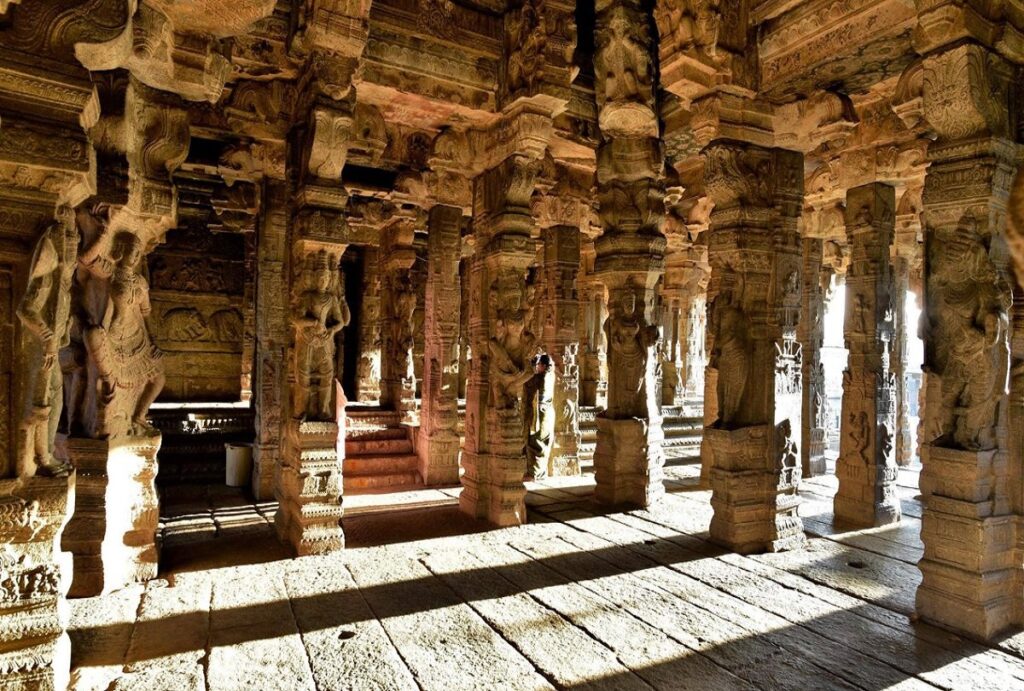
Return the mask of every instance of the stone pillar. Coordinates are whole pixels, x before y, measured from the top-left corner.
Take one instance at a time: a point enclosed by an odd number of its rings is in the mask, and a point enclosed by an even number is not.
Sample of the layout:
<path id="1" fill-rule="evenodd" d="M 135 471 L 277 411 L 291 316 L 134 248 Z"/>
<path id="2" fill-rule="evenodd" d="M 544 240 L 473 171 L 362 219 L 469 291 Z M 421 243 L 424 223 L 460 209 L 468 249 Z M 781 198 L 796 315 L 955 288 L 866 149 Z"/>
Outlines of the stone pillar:
<path id="1" fill-rule="evenodd" d="M 425 358 L 419 433 L 417 444 L 420 473 L 426 485 L 451 484 L 459 481 L 459 446 L 457 397 L 459 360 L 458 347 L 459 341 L 461 289 L 459 270 L 460 269 L 462 208 L 438 204 L 429 213 L 427 268 L 425 302 Z"/>
<path id="2" fill-rule="evenodd" d="M 801 246 L 797 228 L 802 208 L 803 162 L 800 153 L 719 139 L 706 148 L 705 184 L 715 204 L 710 223 L 709 260 L 712 268 L 709 315 L 710 370 L 717 389 L 717 420 L 704 430 L 704 451 L 709 454 L 714 515 L 709 529 L 712 540 L 741 553 L 800 548 L 804 542 L 802 523 L 797 514 L 801 468 L 798 445 L 802 396 L 800 347 L 796 337 L 800 302 Z"/>
<path id="3" fill-rule="evenodd" d="M 243 324 L 239 402 L 251 402 L 253 395 L 256 337 L 255 314 L 256 303 L 257 255 L 257 243 L 255 234 L 251 229 L 243 235 L 244 249 L 244 266 L 246 274 L 243 291 Z"/>
<path id="4" fill-rule="evenodd" d="M 478 245 L 470 269 L 470 306 L 469 323 L 472 358 L 468 384 L 463 464 L 465 468 L 460 506 L 467 513 L 500 526 L 523 524 L 526 520 L 524 475 L 526 471 L 525 448 L 524 385 L 533 375 L 531 359 L 535 352 L 536 336 L 527 330 L 530 307 L 527 303 L 526 274 L 535 257 L 535 244 L 530 235 L 533 223 L 528 200 L 539 164 L 535 157 L 515 153 L 476 179 L 474 195 L 474 214 Z M 548 128 L 551 124 L 538 115 L 522 114 L 515 118 L 524 127 Z"/>
<path id="5" fill-rule="evenodd" d="M 578 327 L 577 321 L 579 306 L 576 290 L 576 277 L 579 271 L 580 251 L 580 233 L 577 227 L 561 225 L 545 229 L 543 239 L 543 327 L 542 340 L 545 351 L 553 358 L 555 382 L 553 401 L 555 420 L 548 469 L 549 475 L 576 475 L 580 473 L 578 454 L 580 439 L 578 413 L 579 400 Z"/>
<path id="6" fill-rule="evenodd" d="M 359 362 L 357 368 L 357 400 L 361 402 L 379 401 L 381 397 L 381 385 L 382 325 L 380 265 L 379 250 L 374 247 L 366 247 L 363 254 L 363 285 L 360 320 L 360 345 Z"/>
<path id="7" fill-rule="evenodd" d="M 891 352 L 894 345 L 894 285 L 890 262 L 890 250 L 894 235 L 895 192 L 890 185 L 874 183 L 848 190 L 845 214 L 848 242 L 851 248 L 851 259 L 846 279 L 845 344 L 849 352 L 847 368 L 844 372 L 840 451 L 837 469 L 839 488 L 834 500 L 835 523 L 855 527 L 873 527 L 897 522 L 900 518 L 900 504 L 895 488 L 897 473 L 895 458 L 896 412 L 896 378 L 891 367 Z"/>
<path id="8" fill-rule="evenodd" d="M 685 346 L 683 358 L 684 364 L 683 387 L 683 400 L 685 405 L 690 405 L 692 401 L 700 401 L 703 394 L 705 370 L 707 360 L 705 347 L 706 339 L 706 287 L 702 293 L 694 298 L 685 316 L 685 336 L 681 342 Z M 687 411 L 683 414 L 691 415 L 694 411 Z M 704 406 L 702 402 L 700 408 L 702 414 Z"/>
<path id="9" fill-rule="evenodd" d="M 603 326 L 608 349 L 608 397 L 606 409 L 597 416 L 598 435 L 594 458 L 597 500 L 604 503 L 649 506 L 663 496 L 663 436 L 656 379 L 658 367 L 657 285 L 663 273 L 666 241 L 662 228 L 664 221 L 664 156 L 659 135 L 655 81 L 656 46 L 651 11 L 638 0 L 604 0 L 596 3 L 595 91 L 601 140 L 597 158 L 597 186 L 602 234 L 595 242 L 594 276 L 607 288 L 608 314 Z M 623 26 L 630 27 L 628 39 L 623 37 Z"/>
<path id="10" fill-rule="evenodd" d="M 348 192 L 341 182 L 352 136 L 356 95 L 351 79 L 358 67 L 368 34 L 368 3 L 328 4 L 307 7 L 303 38 L 309 53 L 298 82 L 302 85 L 291 133 L 296 190 L 289 245 L 290 338 L 287 353 L 289 394 L 286 401 L 283 455 L 274 489 L 280 505 L 274 519 L 278 535 L 298 555 L 324 553 L 343 548 L 342 506 L 345 411 L 345 397 L 336 376 L 336 335 L 351 321 L 339 265 L 350 238 L 347 217 Z M 345 32 L 327 31 L 328 27 L 346 27 Z"/>
<path id="11" fill-rule="evenodd" d="M 824 334 L 825 292 L 821 284 L 823 255 L 821 238 L 804 238 L 802 242 L 803 252 L 801 314 L 799 329 L 802 353 L 803 399 L 802 413 L 801 454 L 802 475 L 808 477 L 826 474 L 825 451 L 826 447 L 825 410 L 825 379 L 821 356 Z"/>
<path id="12" fill-rule="evenodd" d="M 914 452 L 909 422 L 909 404 L 906 379 L 908 363 L 908 329 L 912 327 L 906 321 L 906 305 L 909 289 L 909 268 L 907 258 L 897 257 L 892 260 L 892 269 L 894 280 L 893 307 L 895 332 L 892 350 L 892 368 L 896 384 L 896 413 L 895 458 L 898 466 L 909 466 L 913 460 Z"/>
<path id="13" fill-rule="evenodd" d="M 661 402 L 662 406 L 682 405 L 684 389 L 683 383 L 684 365 L 682 358 L 685 347 L 682 342 L 683 330 L 681 326 L 683 310 L 679 300 L 666 298 L 664 308 L 664 327 L 662 355 L 662 374 L 663 380 Z"/>
<path id="14" fill-rule="evenodd" d="M 58 454 L 83 470 L 78 483 L 79 501 L 62 541 L 75 555 L 72 595 L 89 596 L 112 592 L 128 584 L 155 578 L 158 572 L 156 539 L 159 511 L 155 482 L 161 434 L 147 422 L 148 409 L 164 386 L 163 360 L 148 328 L 152 318 L 147 282 L 140 264 L 146 251 L 162 241 L 163 235 L 177 224 L 177 191 L 170 176 L 185 159 L 189 146 L 189 127 L 186 112 L 175 98 L 156 92 L 131 78 L 125 94 L 125 115 L 102 118 L 91 133 L 106 151 L 122 153 L 127 157 L 128 175 L 105 177 L 98 195 L 112 205 L 80 207 L 76 219 L 81 238 L 72 308 L 74 327 L 60 356 L 71 393 L 66 400 L 69 433 L 58 438 Z M 122 313 L 119 322 L 110 321 L 107 316 L 114 308 Z"/>
<path id="15" fill-rule="evenodd" d="M 413 268 L 416 262 L 416 253 L 413 247 L 414 227 L 411 218 L 399 218 L 385 230 L 381 254 L 383 321 L 383 341 L 381 396 L 381 405 L 400 412 L 402 423 L 411 426 L 420 424 L 417 404 L 414 353 L 415 346 L 414 319 L 417 307 L 417 296 L 413 281 Z"/>
<path id="16" fill-rule="evenodd" d="M 581 292 L 581 309 L 584 326 L 582 369 L 582 379 L 580 385 L 580 395 L 581 405 L 589 406 L 604 407 L 607 401 L 607 346 L 604 335 L 603 324 L 606 317 L 604 286 L 592 284 Z"/>
<path id="17" fill-rule="evenodd" d="M 1010 181 L 1018 161 L 1009 109 L 1013 68 L 982 47 L 969 43 L 931 53 L 924 59 L 923 92 L 924 114 L 938 136 L 930 146 L 924 195 L 925 245 L 925 365 L 927 384 L 921 483 L 928 492 L 922 523 L 923 559 L 918 563 L 924 577 L 917 593 L 917 613 L 924 619 L 977 637 L 990 638 L 1023 621 L 1019 524 L 1022 458 L 1009 454 L 1008 433 L 1009 310 L 1011 301 L 1005 224 Z"/>
<path id="18" fill-rule="evenodd" d="M 284 181 L 268 179 L 265 183 L 261 221 L 257 233 L 257 321 L 255 408 L 256 437 L 253 452 L 254 459 L 252 489 L 257 501 L 268 501 L 274 498 L 274 478 L 281 460 L 283 410 L 286 404 L 281 395 L 286 391 L 287 364 L 285 356 L 288 342 L 287 250 L 288 222 L 290 215 L 288 184 Z"/>

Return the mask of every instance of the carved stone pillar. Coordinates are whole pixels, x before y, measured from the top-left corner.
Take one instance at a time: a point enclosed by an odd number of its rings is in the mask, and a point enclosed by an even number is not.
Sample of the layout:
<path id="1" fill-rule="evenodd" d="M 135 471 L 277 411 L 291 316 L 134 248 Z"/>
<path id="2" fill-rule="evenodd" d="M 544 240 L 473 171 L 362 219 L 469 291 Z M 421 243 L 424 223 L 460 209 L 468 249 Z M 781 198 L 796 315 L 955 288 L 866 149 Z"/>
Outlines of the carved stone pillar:
<path id="1" fill-rule="evenodd" d="M 906 322 L 906 303 L 909 291 L 909 267 L 907 259 L 900 257 L 895 257 L 892 264 L 894 290 L 893 299 L 894 327 L 895 331 L 893 345 L 891 349 L 892 363 L 892 371 L 895 377 L 896 387 L 896 413 L 895 458 L 898 466 L 909 466 L 913 459 L 914 452 L 909 422 L 909 404 L 906 379 L 908 363 L 908 329 L 916 327 Z"/>
<path id="2" fill-rule="evenodd" d="M 426 485 L 457 483 L 459 478 L 459 446 L 457 398 L 458 389 L 459 343 L 461 289 L 459 270 L 461 239 L 462 208 L 437 204 L 430 210 L 428 226 L 428 246 L 425 306 L 425 355 L 419 435 L 417 446 L 420 473 Z"/>
<path id="3" fill-rule="evenodd" d="M 533 223 L 529 203 L 538 164 L 535 158 L 514 154 L 476 179 L 474 198 L 475 230 L 479 233 L 477 250 L 470 268 L 470 309 L 469 322 L 472 358 L 468 385 L 461 504 L 464 512 L 502 526 L 526 522 L 524 475 L 526 471 L 525 449 L 526 435 L 523 387 L 533 374 L 531 359 L 535 352 L 536 336 L 527 330 L 530 307 L 527 303 L 526 272 L 535 259 L 535 244 L 530 234 Z"/>
<path id="4" fill-rule="evenodd" d="M 708 259 L 712 267 L 709 314 L 710 369 L 716 389 L 717 419 L 704 430 L 704 451 L 709 454 L 714 515 L 710 527 L 711 539 L 741 553 L 794 548 L 804 545 L 803 525 L 797 514 L 801 468 L 798 443 L 801 426 L 801 355 L 797 332 L 800 298 L 801 247 L 797 229 L 803 194 L 803 162 L 800 153 L 720 140 L 706 147 L 705 183 L 715 206 L 711 216 Z"/>
<path id="5" fill-rule="evenodd" d="M 253 452 L 253 492 L 258 501 L 268 501 L 274 497 L 274 478 L 281 461 L 282 424 L 287 403 L 282 396 L 286 392 L 288 329 L 288 287 L 286 279 L 288 254 L 289 186 L 285 181 L 268 179 L 265 184 L 262 218 L 257 231 L 257 358 L 255 391 L 256 437 Z"/>
<path id="6" fill-rule="evenodd" d="M 683 316 L 684 310 L 679 301 L 666 297 L 663 313 L 663 344 L 661 356 L 662 362 L 662 394 L 660 402 L 662 406 L 682 405 L 684 391 L 683 378 L 685 366 L 683 360 L 685 348 L 685 342 L 683 338 Z"/>
<path id="7" fill-rule="evenodd" d="M 402 413 L 402 424 L 413 426 L 420 424 L 416 398 L 415 359 L 414 361 L 415 335 L 414 317 L 417 309 L 417 295 L 413 281 L 413 268 L 416 263 L 416 252 L 413 246 L 415 232 L 412 218 L 397 219 L 385 231 L 380 256 L 382 281 L 383 345 L 381 395 L 381 405 Z"/>
<path id="8" fill-rule="evenodd" d="M 360 345 L 359 362 L 357 368 L 357 400 L 361 402 L 372 401 L 379 401 L 381 397 L 381 386 L 382 326 L 380 265 L 379 250 L 373 247 L 366 247 L 363 256 L 363 285 L 360 324 Z"/>
<path id="9" fill-rule="evenodd" d="M 826 470 L 826 460 L 824 454 L 826 446 L 825 411 L 825 379 L 821 356 L 824 334 L 825 292 L 821 284 L 823 255 L 821 239 L 806 238 L 802 240 L 803 252 L 801 314 L 799 327 L 800 341 L 803 357 L 802 367 L 803 387 L 801 464 L 803 476 L 810 477 L 824 474 Z"/>
<path id="10" fill-rule="evenodd" d="M 851 248 L 851 260 L 846 279 L 845 341 L 849 354 L 843 381 L 840 454 L 837 466 L 839 489 L 833 502 L 836 524 L 858 527 L 873 527 L 897 522 L 900 518 L 900 504 L 895 488 L 897 473 L 895 458 L 896 402 L 896 378 L 891 367 L 891 353 L 894 346 L 894 285 L 890 262 L 890 249 L 894 235 L 895 192 L 891 186 L 874 183 L 848 190 L 845 212 L 848 242 Z"/>
<path id="11" fill-rule="evenodd" d="M 684 365 L 683 382 L 683 405 L 689 405 L 695 401 L 699 402 L 703 394 L 705 370 L 707 361 L 705 346 L 706 340 L 706 288 L 702 293 L 694 298 L 685 316 L 685 336 L 681 342 L 684 347 L 683 358 Z M 700 407 L 701 414 L 704 406 L 701 402 Z M 685 411 L 688 416 L 694 411 Z"/>
<path id="12" fill-rule="evenodd" d="M 607 311 L 605 305 L 604 286 L 591 284 L 587 287 L 580 290 L 580 308 L 583 331 L 582 377 L 580 385 L 580 404 L 586 406 L 605 407 L 607 400 L 607 345 L 605 341 L 603 326 Z"/>
<path id="13" fill-rule="evenodd" d="M 1009 110 L 1013 69 L 1000 58 L 975 44 L 965 44 L 925 57 L 923 83 L 924 114 L 938 136 L 930 146 L 924 195 L 925 247 L 925 369 L 927 373 L 926 418 L 922 440 L 922 492 L 928 492 L 921 528 L 925 554 L 919 564 L 924 579 L 917 592 L 917 613 L 924 619 L 986 639 L 1022 622 L 1022 572 L 1019 554 L 1021 456 L 1010 454 L 1008 439 L 1010 412 L 1008 394 L 1010 288 L 1005 225 L 1010 182 L 1017 161 Z"/>
<path id="14" fill-rule="evenodd" d="M 608 349 L 608 398 L 606 408 L 597 418 L 598 433 L 594 461 L 597 500 L 607 503 L 648 506 L 662 497 L 663 437 L 656 379 L 659 366 L 656 346 L 658 339 L 656 286 L 663 273 L 666 242 L 662 229 L 664 221 L 664 157 L 658 130 L 654 54 L 656 49 L 651 12 L 636 0 L 604 0 L 596 4 L 595 91 L 601 140 L 598 150 L 597 187 L 603 233 L 595 242 L 594 276 L 607 288 L 608 314 L 603 326 Z"/>
<path id="15" fill-rule="evenodd" d="M 543 289 L 542 340 L 545 351 L 553 358 L 555 382 L 553 404 L 555 418 L 548 469 L 549 475 L 576 475 L 580 473 L 578 454 L 580 439 L 578 413 L 579 400 L 578 327 L 577 321 L 579 306 L 576 290 L 576 277 L 579 269 L 580 253 L 580 234 L 577 227 L 561 225 L 544 229 Z"/>
<path id="16" fill-rule="evenodd" d="M 72 309 L 74 323 L 61 359 L 70 394 L 67 400 L 68 434 L 58 439 L 58 454 L 83 470 L 76 485 L 80 502 L 63 536 L 63 545 L 75 554 L 72 596 L 97 596 L 158 575 L 156 537 L 159 509 L 155 481 L 161 434 L 147 422 L 148 409 L 162 389 L 165 381 L 162 357 L 150 333 L 151 309 L 148 284 L 141 264 L 145 255 L 177 221 L 177 191 L 170 176 L 186 158 L 190 137 L 187 113 L 175 97 L 154 91 L 131 78 L 124 96 L 124 115 L 103 117 L 91 133 L 107 160 L 124 155 L 128 163 L 127 177 L 113 174 L 103 179 L 98 196 L 113 203 L 79 207 L 76 220 L 81 237 Z M 116 310 L 120 319 L 108 318 Z"/>
<path id="17" fill-rule="evenodd" d="M 368 3 L 323 3 L 303 4 L 295 18 L 302 29 L 298 35 L 309 55 L 299 82 L 303 86 L 296 109 L 297 121 L 291 130 L 291 148 L 296 151 L 294 176 L 297 185 L 290 237 L 290 337 L 287 354 L 289 391 L 285 419 L 285 441 L 275 489 L 279 506 L 274 522 L 279 536 L 298 555 L 330 552 L 345 546 L 342 528 L 342 470 L 344 454 L 345 398 L 336 376 L 336 335 L 351 321 L 339 264 L 350 238 L 347 217 L 348 192 L 341 182 L 352 134 L 355 99 L 352 77 L 358 67 L 368 32 Z"/>

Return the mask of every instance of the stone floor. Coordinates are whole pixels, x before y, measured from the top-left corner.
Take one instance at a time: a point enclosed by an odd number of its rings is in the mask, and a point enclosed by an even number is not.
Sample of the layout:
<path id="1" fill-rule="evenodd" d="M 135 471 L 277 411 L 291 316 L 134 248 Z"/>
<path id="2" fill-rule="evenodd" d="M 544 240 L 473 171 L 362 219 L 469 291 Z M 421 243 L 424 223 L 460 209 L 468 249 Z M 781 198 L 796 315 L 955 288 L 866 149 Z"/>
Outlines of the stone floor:
<path id="1" fill-rule="evenodd" d="M 592 502 L 590 476 L 530 484 L 530 525 L 493 531 L 462 516 L 452 504 L 455 489 L 410 500 L 417 509 L 380 513 L 365 499 L 362 513 L 345 518 L 349 549 L 338 555 L 288 560 L 272 533 L 273 506 L 248 504 L 238 493 L 211 488 L 204 497 L 165 496 L 163 580 L 102 597 L 72 601 L 73 689 L 515 689 L 566 688 L 635 689 L 1024 689 L 1024 634 L 1007 637 L 991 648 L 911 620 L 920 548 L 916 473 L 901 472 L 904 520 L 898 527 L 834 535 L 829 512 L 836 483 L 832 476 L 805 481 L 804 522 L 812 538 L 806 551 L 745 557 L 725 553 L 705 541 L 710 514 L 709 493 L 696 489 L 697 461 L 673 460 L 667 470 L 667 498 L 653 510 L 609 514 Z"/>

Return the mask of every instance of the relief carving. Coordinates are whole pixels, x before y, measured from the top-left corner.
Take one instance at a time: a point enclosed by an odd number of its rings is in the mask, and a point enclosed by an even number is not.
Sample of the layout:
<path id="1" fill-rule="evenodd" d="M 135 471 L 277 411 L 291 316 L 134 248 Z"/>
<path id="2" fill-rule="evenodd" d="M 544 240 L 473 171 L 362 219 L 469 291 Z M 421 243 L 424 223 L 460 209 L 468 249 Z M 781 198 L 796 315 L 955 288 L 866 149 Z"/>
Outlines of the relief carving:
<path id="1" fill-rule="evenodd" d="M 351 314 L 342 293 L 343 287 L 336 269 L 338 258 L 323 249 L 306 256 L 301 275 L 302 291 L 298 296 L 293 323 L 295 328 L 295 362 L 296 380 L 293 412 L 296 419 L 315 421 L 331 421 L 335 417 L 333 391 L 335 386 L 335 335 L 351 321 Z"/>
<path id="2" fill-rule="evenodd" d="M 71 302 L 71 286 L 77 260 L 78 236 L 73 213 L 68 207 L 62 207 L 58 212 L 58 220 L 45 229 L 36 246 L 29 272 L 29 282 L 17 313 L 23 328 L 22 351 L 22 364 L 29 373 L 24 390 L 25 399 L 22 426 L 23 437 L 16 471 L 18 476 L 45 475 L 64 476 L 71 470 L 67 463 L 54 458 L 54 441 L 63 404 L 63 380 L 58 356 L 59 350 L 70 344 Z"/>

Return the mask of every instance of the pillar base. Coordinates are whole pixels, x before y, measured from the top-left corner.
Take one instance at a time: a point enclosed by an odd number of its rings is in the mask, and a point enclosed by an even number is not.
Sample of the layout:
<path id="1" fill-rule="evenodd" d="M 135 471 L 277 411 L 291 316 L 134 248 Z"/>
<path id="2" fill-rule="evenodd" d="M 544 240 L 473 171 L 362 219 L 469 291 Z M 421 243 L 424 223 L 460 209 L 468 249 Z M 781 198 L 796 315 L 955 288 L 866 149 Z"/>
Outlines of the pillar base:
<path id="1" fill-rule="evenodd" d="M 598 501 L 612 505 L 627 505 L 647 507 L 659 501 L 664 495 L 663 475 L 664 455 L 662 446 L 663 434 L 660 420 L 653 422 L 637 418 L 623 419 L 610 419 L 598 414 L 596 421 L 598 432 L 596 449 L 594 455 L 594 468 L 596 484 L 595 496 Z"/>
<path id="2" fill-rule="evenodd" d="M 930 488 L 922 519 L 923 558 L 919 563 L 923 578 L 916 597 L 918 615 L 930 622 L 978 638 L 989 639 L 1007 629 L 1024 623 L 1020 594 L 1024 585 L 1024 570 L 1016 559 L 1021 517 L 1006 513 L 1008 507 L 998 506 L 994 480 L 1005 475 L 1006 454 L 997 450 L 972 451 L 924 445 L 922 449 L 923 460 L 922 483 Z"/>
<path id="3" fill-rule="evenodd" d="M 159 503 L 155 483 L 158 468 L 157 455 L 161 441 L 161 437 L 129 437 L 110 441 L 57 436 L 57 455 L 70 461 L 77 470 L 76 508 L 62 538 L 62 546 L 73 554 L 73 577 L 69 593 L 70 597 L 87 597 L 106 594 L 131 584 L 151 580 L 158 575 L 158 554 L 156 536 L 159 520 Z"/>
<path id="4" fill-rule="evenodd" d="M 68 478 L 46 478 L 40 477 L 0 480 L 0 509 L 4 519 L 0 524 L 0 594 L 0 664 L 6 689 L 64 689 L 69 683 L 71 648 L 66 629 L 70 611 L 65 598 L 71 575 L 71 555 L 60 551 L 62 532 L 74 508 L 76 476 L 73 472 Z"/>
<path id="5" fill-rule="evenodd" d="M 774 450 L 772 425 L 757 425 L 734 430 L 724 430 L 712 427 L 705 428 L 704 439 L 711 465 L 710 474 L 714 514 L 710 526 L 710 536 L 713 541 L 741 554 L 781 551 L 802 548 L 806 543 L 802 522 L 797 513 L 800 500 L 797 490 L 800 469 L 781 469 L 777 467 Z"/>
<path id="6" fill-rule="evenodd" d="M 478 519 L 484 519 L 499 527 L 521 525 L 527 523 L 527 512 L 525 502 L 526 490 L 523 478 L 526 471 L 525 438 L 521 413 L 517 410 L 502 410 L 488 409 L 486 416 L 488 431 L 488 452 L 478 454 L 464 453 L 466 473 L 462 478 L 463 490 L 460 496 L 460 507 L 462 511 Z"/>
<path id="7" fill-rule="evenodd" d="M 559 447 L 556 441 L 555 447 L 552 451 L 548 466 L 548 475 L 553 477 L 556 476 L 577 476 L 581 475 L 581 470 L 577 450 L 569 450 L 564 447 Z"/>
<path id="8" fill-rule="evenodd" d="M 255 500 L 261 502 L 274 500 L 274 491 L 273 482 L 275 470 L 278 460 L 279 445 L 271 445 L 255 444 L 253 450 L 253 468 L 251 486 Z"/>
<path id="9" fill-rule="evenodd" d="M 275 518 L 275 525 L 280 539 L 289 544 L 297 556 L 329 553 L 344 548 L 344 536 L 341 523 L 343 513 L 342 500 L 342 471 L 343 445 L 339 434 L 340 424 L 328 421 L 293 421 L 288 422 L 286 454 L 280 473 L 277 492 L 279 505 Z"/>
<path id="10" fill-rule="evenodd" d="M 899 522 L 901 518 L 901 508 L 899 499 L 894 490 L 898 471 L 896 465 L 888 466 L 884 465 L 868 466 L 859 457 L 851 460 L 840 459 L 837 469 L 839 488 L 834 500 L 834 518 L 836 525 L 857 528 L 868 528 L 889 525 Z"/>
<path id="11" fill-rule="evenodd" d="M 827 463 L 825 455 L 826 443 L 826 430 L 819 428 L 811 428 L 809 450 L 802 468 L 802 477 L 813 477 L 827 474 Z"/>
<path id="12" fill-rule="evenodd" d="M 455 484 L 459 483 L 459 468 L 460 440 L 458 434 L 451 430 L 435 431 L 429 436 L 421 426 L 417 447 L 417 451 L 419 458 L 419 471 L 425 485 L 430 486 Z"/>

